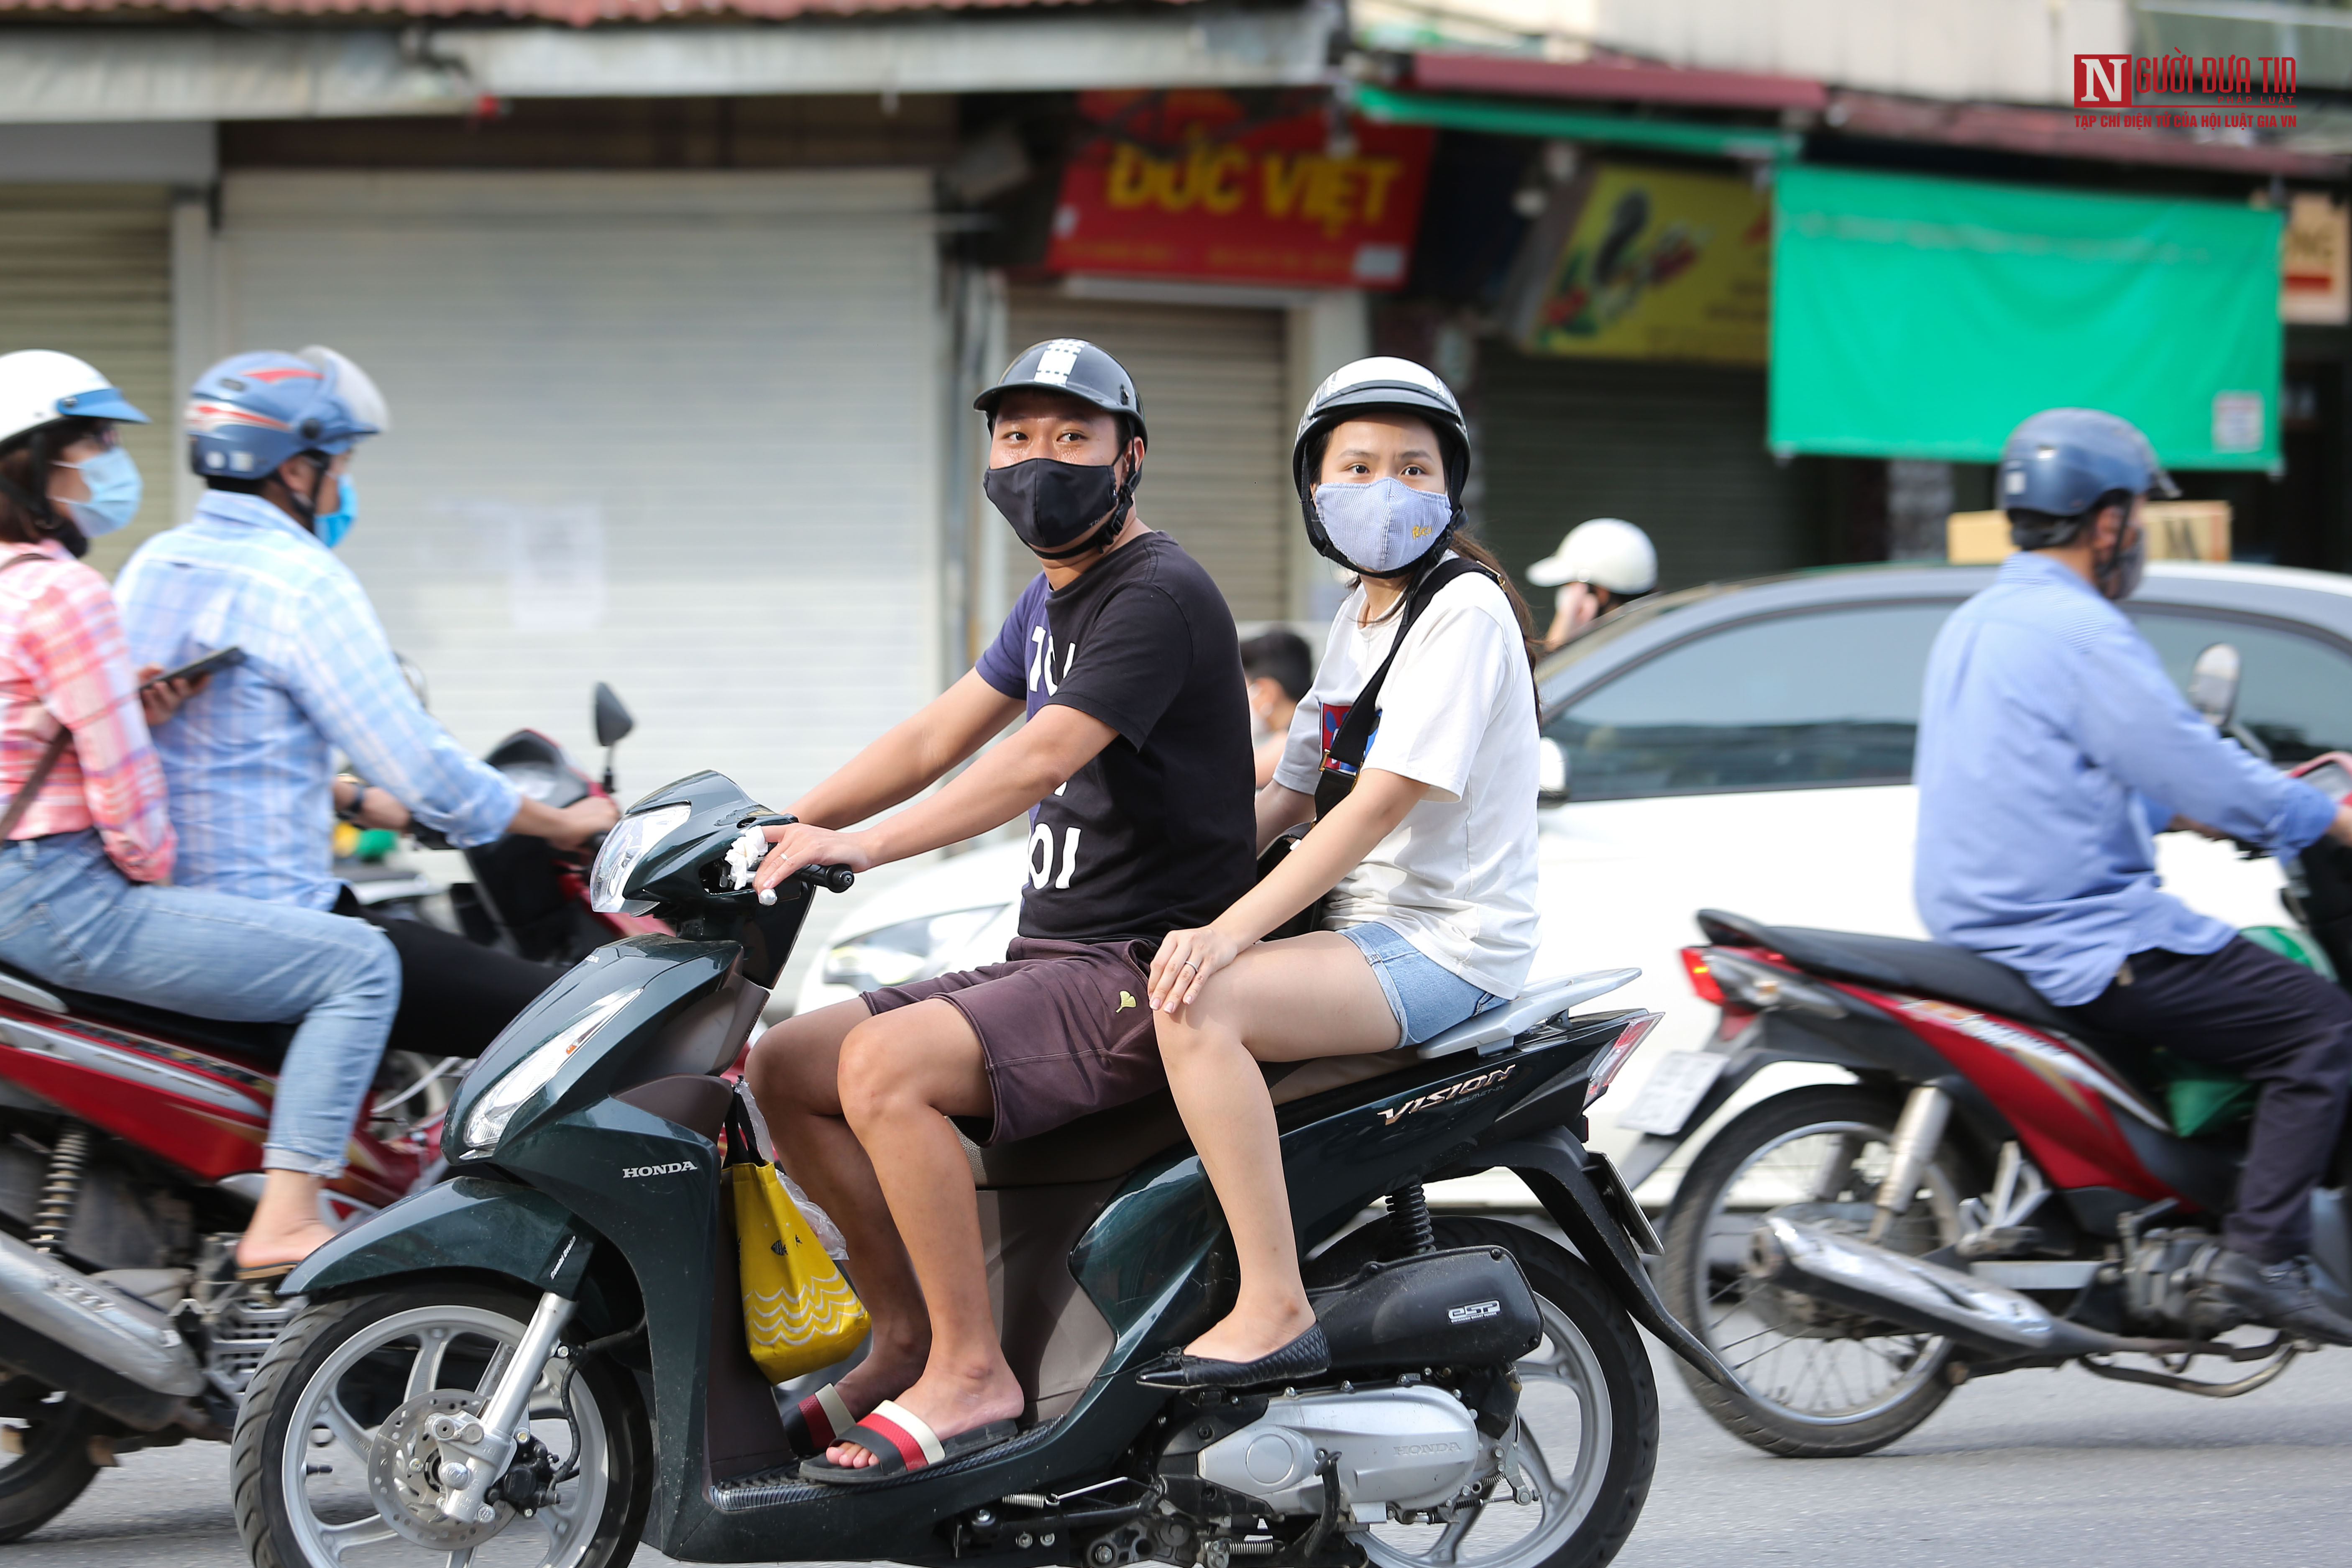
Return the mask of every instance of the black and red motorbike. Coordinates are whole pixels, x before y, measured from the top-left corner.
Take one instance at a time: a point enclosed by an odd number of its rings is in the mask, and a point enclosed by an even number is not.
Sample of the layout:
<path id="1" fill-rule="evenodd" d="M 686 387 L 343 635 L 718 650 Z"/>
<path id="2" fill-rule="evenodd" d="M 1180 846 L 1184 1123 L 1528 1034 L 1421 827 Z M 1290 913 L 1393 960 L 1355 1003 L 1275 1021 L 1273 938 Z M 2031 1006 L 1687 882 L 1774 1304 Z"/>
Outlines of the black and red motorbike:
<path id="1" fill-rule="evenodd" d="M 100 1469 L 135 1449 L 228 1437 L 239 1397 L 278 1328 L 300 1305 L 234 1283 L 233 1249 L 262 1185 L 261 1153 L 290 1025 L 231 1025 L 57 987 L 0 966 L 0 1542 L 27 1534 L 72 1502 Z M 563 855 L 538 839 L 509 837 L 469 853 L 480 939 L 563 965 L 605 942 L 667 928 L 642 917 L 592 912 L 583 882 L 595 846 Z M 348 1145 L 348 1168 L 323 1194 L 324 1218 L 345 1226 L 437 1177 L 441 1121 L 468 1060 L 388 1052 Z M 631 727 L 625 710 L 600 685 L 596 730 L 608 752 L 604 781 L 591 780 L 550 738 L 526 730 L 507 738 L 486 757 L 528 793 L 559 806 L 611 788 L 610 747 Z"/>
<path id="2" fill-rule="evenodd" d="M 1730 1119 L 1695 1154 L 1669 1210 L 1659 1286 L 1671 1308 L 1736 1375 L 1736 1388 L 1687 1378 L 1701 1405 L 1734 1435 L 1778 1455 L 1828 1458 L 1869 1453 L 1911 1432 L 1970 1376 L 2075 1363 L 2095 1374 L 2209 1396 L 2240 1395 L 2269 1383 L 2313 1344 L 2252 1326 L 2208 1281 L 2245 1148 L 2254 1089 L 2241 1078 L 2123 1040 L 2097 1037 L 2053 1009 L 2015 972 L 1956 946 L 1765 923 L 1707 910 L 1697 916 L 1706 942 L 1683 954 L 1695 992 L 1721 1011 L 1712 1048 L 1664 1063 L 1659 1099 L 1679 1100 L 1629 1164 L 1641 1173 L 1709 1123 L 1762 1068 L 1788 1062 L 1844 1077 L 1770 1096 Z M 2258 931 L 2326 973 L 2352 974 L 2352 852 L 2325 839 L 2287 864 L 2287 903 L 2304 930 Z M 2327 1306 L 2352 1312 L 2352 1219 L 2344 1203 L 2352 1150 L 2340 1150 L 2333 1177 L 2313 1195 L 2315 1286 Z M 2336 801 L 2352 797 L 2352 757 L 2330 752 L 2292 769 Z"/>

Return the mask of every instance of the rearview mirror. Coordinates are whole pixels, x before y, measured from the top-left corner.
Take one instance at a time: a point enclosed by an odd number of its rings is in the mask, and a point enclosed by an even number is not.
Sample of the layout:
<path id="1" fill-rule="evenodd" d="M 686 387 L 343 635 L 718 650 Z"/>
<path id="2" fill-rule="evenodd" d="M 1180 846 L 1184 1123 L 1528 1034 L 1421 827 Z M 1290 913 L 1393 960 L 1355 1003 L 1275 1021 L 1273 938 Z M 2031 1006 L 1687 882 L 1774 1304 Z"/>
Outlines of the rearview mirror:
<path id="1" fill-rule="evenodd" d="M 2208 646 L 2194 658 L 2186 689 L 2188 700 L 2199 714 L 2219 730 L 2228 730 L 2234 715 L 2242 678 L 2242 658 L 2234 646 L 2225 642 Z"/>
<path id="2" fill-rule="evenodd" d="M 1565 751 L 1558 741 L 1543 736 L 1538 742 L 1538 808 L 1564 805 L 1570 798 L 1569 763 Z"/>
<path id="3" fill-rule="evenodd" d="M 600 681 L 595 685 L 593 698 L 593 713 L 596 740 L 600 746 L 609 748 L 615 745 L 634 730 L 634 720 L 623 702 L 607 684 Z"/>

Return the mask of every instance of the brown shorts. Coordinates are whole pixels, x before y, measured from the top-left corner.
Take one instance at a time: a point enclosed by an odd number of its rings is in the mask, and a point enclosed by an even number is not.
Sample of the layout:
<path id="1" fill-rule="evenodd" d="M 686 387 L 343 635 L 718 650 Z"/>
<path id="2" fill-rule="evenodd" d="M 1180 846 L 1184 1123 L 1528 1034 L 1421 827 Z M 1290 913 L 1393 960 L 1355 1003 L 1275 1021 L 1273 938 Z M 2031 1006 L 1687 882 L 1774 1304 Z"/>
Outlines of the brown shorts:
<path id="1" fill-rule="evenodd" d="M 1132 1100 L 1162 1089 L 1166 1083 L 1145 986 L 1150 950 L 1136 942 L 1095 944 L 1017 938 L 1009 944 L 1006 962 L 863 994 L 870 1012 L 877 1015 L 936 996 L 961 1012 L 982 1043 L 994 1102 L 994 1118 L 982 1143 L 1003 1143 L 1042 1133 L 1077 1117 Z"/>

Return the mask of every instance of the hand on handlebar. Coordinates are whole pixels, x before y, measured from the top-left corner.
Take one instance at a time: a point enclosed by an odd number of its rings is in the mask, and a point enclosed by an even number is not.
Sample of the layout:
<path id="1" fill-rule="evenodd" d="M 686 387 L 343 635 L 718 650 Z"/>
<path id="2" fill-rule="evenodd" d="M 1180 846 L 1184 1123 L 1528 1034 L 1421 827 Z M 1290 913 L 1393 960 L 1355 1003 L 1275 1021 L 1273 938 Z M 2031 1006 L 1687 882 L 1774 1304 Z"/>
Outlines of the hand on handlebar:
<path id="1" fill-rule="evenodd" d="M 863 843 L 863 836 L 797 823 L 764 826 L 761 831 L 772 847 L 760 864 L 751 885 L 761 892 L 772 889 L 805 867 L 815 865 L 843 865 L 854 871 L 869 870 L 876 861 Z"/>

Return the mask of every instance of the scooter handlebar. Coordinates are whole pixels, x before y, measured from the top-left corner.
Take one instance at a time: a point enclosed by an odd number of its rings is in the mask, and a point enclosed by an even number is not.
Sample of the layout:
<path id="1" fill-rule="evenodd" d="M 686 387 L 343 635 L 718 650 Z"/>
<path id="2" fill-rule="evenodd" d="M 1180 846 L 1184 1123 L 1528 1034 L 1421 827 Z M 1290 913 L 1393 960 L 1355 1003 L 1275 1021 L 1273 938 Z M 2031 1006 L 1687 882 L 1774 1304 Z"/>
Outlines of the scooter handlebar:
<path id="1" fill-rule="evenodd" d="M 839 894 L 848 892 L 855 884 L 855 872 L 846 865 L 809 865 L 793 873 L 794 879 Z"/>

